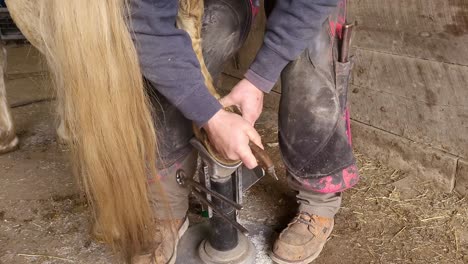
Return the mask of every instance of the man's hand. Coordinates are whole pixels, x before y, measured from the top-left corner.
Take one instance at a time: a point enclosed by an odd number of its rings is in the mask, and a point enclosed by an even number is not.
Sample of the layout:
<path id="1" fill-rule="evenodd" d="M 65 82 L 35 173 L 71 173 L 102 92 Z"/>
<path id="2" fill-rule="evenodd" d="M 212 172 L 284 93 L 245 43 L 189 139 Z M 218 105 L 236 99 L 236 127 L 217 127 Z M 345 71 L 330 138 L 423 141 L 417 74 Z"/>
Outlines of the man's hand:
<path id="1" fill-rule="evenodd" d="M 237 106 L 240 110 L 244 119 L 248 122 L 253 126 L 260 115 L 262 111 L 263 105 L 263 92 L 246 79 L 243 79 L 236 85 L 228 95 L 220 99 L 220 103 L 225 107 L 233 106 Z"/>
<path id="2" fill-rule="evenodd" d="M 258 164 L 249 146 L 249 142 L 251 141 L 263 148 L 260 135 L 257 132 L 245 119 L 238 115 L 228 112 L 224 110 L 220 110 L 212 117 L 204 127 L 204 128 L 207 133 L 210 140 L 218 151 L 227 158 L 234 160 L 240 160 L 250 169 L 255 168 Z"/>

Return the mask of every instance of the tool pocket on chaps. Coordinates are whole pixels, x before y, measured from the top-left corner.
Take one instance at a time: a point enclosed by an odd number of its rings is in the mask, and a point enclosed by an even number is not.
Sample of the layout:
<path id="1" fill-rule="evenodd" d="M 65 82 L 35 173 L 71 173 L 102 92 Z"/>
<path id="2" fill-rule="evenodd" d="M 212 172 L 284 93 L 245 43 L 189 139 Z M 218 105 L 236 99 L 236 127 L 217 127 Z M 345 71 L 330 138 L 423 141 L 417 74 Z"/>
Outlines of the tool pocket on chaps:
<path id="1" fill-rule="evenodd" d="M 335 61 L 335 71 L 336 89 L 339 99 L 340 105 L 340 109 L 342 113 L 344 112 L 347 106 L 347 102 L 348 88 L 351 77 L 351 75 L 353 64 L 353 58 L 349 58 L 351 59 L 347 62 L 341 62 Z"/>

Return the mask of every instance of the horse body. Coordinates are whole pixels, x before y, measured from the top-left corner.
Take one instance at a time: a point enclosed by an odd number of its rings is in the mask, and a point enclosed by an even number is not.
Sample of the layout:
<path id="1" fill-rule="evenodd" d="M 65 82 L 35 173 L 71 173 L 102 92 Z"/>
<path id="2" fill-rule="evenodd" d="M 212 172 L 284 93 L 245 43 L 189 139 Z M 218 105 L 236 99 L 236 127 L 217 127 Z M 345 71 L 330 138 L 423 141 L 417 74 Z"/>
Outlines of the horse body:
<path id="1" fill-rule="evenodd" d="M 79 180 L 87 196 L 104 240 L 122 250 L 127 257 L 137 252 L 143 244 L 152 239 L 153 221 L 147 195 L 147 175 L 155 176 L 156 152 L 155 131 L 152 123 L 151 110 L 146 95 L 134 45 L 124 18 L 128 7 L 126 0 L 101 1 L 89 0 L 84 2 L 55 0 L 34 1 L 28 0 L 7 0 L 8 9 L 13 19 L 24 35 L 46 58 L 52 75 L 57 96 L 57 109 L 61 120 L 58 134 L 68 136 L 72 155 L 71 160 Z M 213 96 L 220 98 L 214 87 L 212 79 L 203 60 L 201 44 L 201 28 L 204 6 L 204 0 L 179 0 L 178 27 L 186 30 L 192 39 L 192 45 L 199 61 L 206 85 Z M 2 74 L 0 80 L 0 154 L 14 149 L 19 146 L 7 101 L 4 80 Z M 4 51 L 0 57 L 0 73 L 4 72 L 6 57 Z M 196 135 L 207 141 L 197 128 Z M 99 30 L 89 30 L 99 26 Z"/>
<path id="2" fill-rule="evenodd" d="M 180 7 L 177 19 L 177 26 L 182 29 L 186 30 L 192 40 L 192 47 L 200 63 L 202 74 L 205 79 L 205 84 L 212 95 L 219 99 L 220 97 L 213 84 L 213 80 L 205 64 L 202 52 L 201 41 L 201 28 L 203 13 L 203 0 L 190 1 L 188 0 L 179 0 Z M 24 0 L 7 1 L 10 14 L 21 31 L 28 41 L 44 55 L 44 46 L 38 33 L 39 17 L 40 13 L 36 2 Z M 0 71 L 1 75 L 0 80 L 0 154 L 6 153 L 17 149 L 19 142 L 18 138 L 15 133 L 15 129 L 10 110 L 7 102 L 4 75 L 7 63 L 6 50 L 2 43 L 0 45 L 2 50 L 0 56 Z M 64 123 L 61 118 L 57 132 L 58 138 L 63 142 L 68 141 L 68 134 Z M 194 127 L 195 131 L 200 138 L 203 137 L 198 130 Z M 58 114 L 62 113 L 59 109 Z"/>

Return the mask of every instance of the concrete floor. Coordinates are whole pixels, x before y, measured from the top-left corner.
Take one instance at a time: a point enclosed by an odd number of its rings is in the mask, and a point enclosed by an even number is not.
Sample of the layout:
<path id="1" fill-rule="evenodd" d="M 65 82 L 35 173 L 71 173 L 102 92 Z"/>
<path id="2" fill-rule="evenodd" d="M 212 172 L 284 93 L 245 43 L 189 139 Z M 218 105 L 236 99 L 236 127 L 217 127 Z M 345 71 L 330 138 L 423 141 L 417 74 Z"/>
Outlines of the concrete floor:
<path id="1" fill-rule="evenodd" d="M 108 247 L 93 240 L 89 234 L 88 208 L 76 186 L 69 167 L 67 147 L 57 143 L 52 101 L 33 104 L 12 109 L 21 145 L 19 150 L 0 157 L 0 263 L 118 263 L 119 261 Z M 431 183 L 410 177 L 361 155 L 357 154 L 362 182 L 355 188 L 345 193 L 342 209 L 336 218 L 335 230 L 321 255 L 314 263 L 468 263 L 468 204 L 463 196 L 442 193 L 432 187 Z M 278 167 L 280 180 L 276 181 L 266 177 L 245 194 L 245 208 L 241 214 L 242 223 L 248 226 L 262 226 L 273 232 L 255 232 L 251 238 L 259 251 L 257 264 L 271 263 L 265 253 L 269 248 L 274 238 L 294 215 L 296 208 L 294 193 L 287 187 L 284 170 L 280 160 L 277 139 L 276 115 L 272 109 L 266 109 L 258 123 L 258 130 L 263 136 L 263 141 Z M 48 98 L 52 96 L 42 64 L 36 52 L 27 46 L 9 47 L 9 60 L 7 76 L 7 90 L 10 103 L 14 104 L 32 99 Z M 200 221 L 197 201 L 192 201 L 191 218 L 195 222 Z"/>

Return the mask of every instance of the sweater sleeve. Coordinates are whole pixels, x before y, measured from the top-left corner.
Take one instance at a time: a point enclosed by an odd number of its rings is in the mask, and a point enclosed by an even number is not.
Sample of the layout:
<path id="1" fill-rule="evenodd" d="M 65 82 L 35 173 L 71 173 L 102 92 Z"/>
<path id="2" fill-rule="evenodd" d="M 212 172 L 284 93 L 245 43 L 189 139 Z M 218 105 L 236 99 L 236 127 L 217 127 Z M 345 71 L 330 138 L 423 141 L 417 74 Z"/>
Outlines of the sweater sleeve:
<path id="1" fill-rule="evenodd" d="M 197 126 L 202 126 L 218 111 L 222 108 L 220 103 L 208 91 L 204 83 L 204 79 L 201 73 L 200 66 L 192 47 L 189 35 L 183 30 L 176 28 L 176 18 L 178 10 L 178 0 L 131 0 L 130 5 L 131 10 L 130 23 L 132 30 L 132 36 L 134 40 L 144 76 L 153 83 L 157 90 L 182 112 L 185 117 L 195 122 Z"/>
<path id="2" fill-rule="evenodd" d="M 338 0 L 278 0 L 267 22 L 267 28 L 263 44 L 246 74 L 245 77 L 258 88 L 265 92 L 270 92 L 280 75 L 285 66 L 291 61 L 295 60 L 306 48 L 315 35 L 320 33 L 322 25 L 333 10 L 337 5 Z"/>

